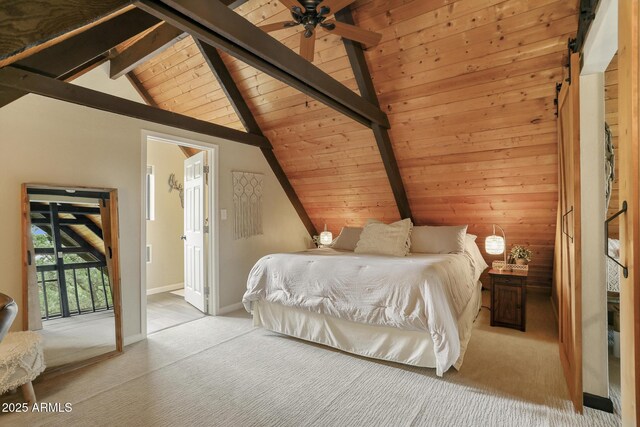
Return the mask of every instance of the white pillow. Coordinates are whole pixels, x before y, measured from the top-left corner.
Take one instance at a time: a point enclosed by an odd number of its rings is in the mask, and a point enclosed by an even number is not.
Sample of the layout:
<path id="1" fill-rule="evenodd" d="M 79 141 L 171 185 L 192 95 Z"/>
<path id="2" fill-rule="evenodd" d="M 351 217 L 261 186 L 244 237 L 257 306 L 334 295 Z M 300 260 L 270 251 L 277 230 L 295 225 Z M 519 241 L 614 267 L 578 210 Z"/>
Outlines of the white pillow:
<path id="1" fill-rule="evenodd" d="M 408 218 L 388 225 L 377 221 L 370 221 L 364 228 L 354 251 L 356 253 L 362 253 L 386 255 L 403 257 L 409 252 L 410 242 L 410 236 L 413 224 Z"/>
<path id="2" fill-rule="evenodd" d="M 411 251 L 414 253 L 429 253 L 436 254 L 463 253 L 465 249 L 465 240 L 467 225 L 462 226 L 418 226 L 414 227 L 411 237 Z"/>
<path id="3" fill-rule="evenodd" d="M 339 236 L 336 239 L 331 246 L 332 248 L 346 250 L 350 251 L 354 251 L 362 233 L 363 229 L 362 227 L 346 227 L 346 226 L 342 228 Z"/>
<path id="4" fill-rule="evenodd" d="M 475 241 L 476 241 L 477 236 L 471 234 L 467 234 L 465 240 L 465 252 L 471 259 L 474 270 L 474 283 L 478 281 L 482 273 L 488 266 L 482 255 L 478 246 Z"/>

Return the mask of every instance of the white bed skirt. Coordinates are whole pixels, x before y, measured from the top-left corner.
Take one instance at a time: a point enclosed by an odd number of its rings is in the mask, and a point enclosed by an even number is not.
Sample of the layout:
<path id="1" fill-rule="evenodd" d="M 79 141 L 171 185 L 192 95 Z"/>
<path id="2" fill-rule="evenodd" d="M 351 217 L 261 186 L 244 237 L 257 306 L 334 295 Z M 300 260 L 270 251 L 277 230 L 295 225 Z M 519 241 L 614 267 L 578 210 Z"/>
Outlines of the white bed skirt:
<path id="1" fill-rule="evenodd" d="M 305 340 L 325 345 L 347 352 L 371 358 L 396 362 L 421 367 L 436 368 L 436 360 L 432 338 L 428 332 L 400 330 L 396 328 L 363 324 L 264 301 L 259 301 L 252 304 L 254 326 L 259 327 Z M 454 367 L 459 370 L 471 333 L 472 326 L 481 305 L 481 284 L 479 283 L 473 297 L 463 312 L 459 321 L 461 344 L 461 353 Z"/>

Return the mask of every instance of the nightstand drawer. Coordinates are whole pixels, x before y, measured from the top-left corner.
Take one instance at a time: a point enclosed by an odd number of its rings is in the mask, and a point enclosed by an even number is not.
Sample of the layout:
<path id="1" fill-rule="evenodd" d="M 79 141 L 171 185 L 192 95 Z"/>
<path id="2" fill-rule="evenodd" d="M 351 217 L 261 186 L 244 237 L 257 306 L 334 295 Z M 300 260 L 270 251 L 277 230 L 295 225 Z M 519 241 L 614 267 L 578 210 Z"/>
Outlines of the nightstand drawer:
<path id="1" fill-rule="evenodd" d="M 512 285 L 520 286 L 524 284 L 524 282 L 525 278 L 519 276 L 507 275 L 493 275 L 492 278 L 493 282 L 496 283 Z"/>

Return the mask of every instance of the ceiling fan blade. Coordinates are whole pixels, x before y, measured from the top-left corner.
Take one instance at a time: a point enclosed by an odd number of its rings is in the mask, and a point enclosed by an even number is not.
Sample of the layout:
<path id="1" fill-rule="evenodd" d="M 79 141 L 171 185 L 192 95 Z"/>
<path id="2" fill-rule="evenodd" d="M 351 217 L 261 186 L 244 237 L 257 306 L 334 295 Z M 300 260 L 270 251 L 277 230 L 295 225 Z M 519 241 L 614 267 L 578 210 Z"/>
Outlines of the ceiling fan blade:
<path id="1" fill-rule="evenodd" d="M 294 7 L 301 7 L 301 3 L 296 0 L 278 0 L 289 10 L 290 10 Z"/>
<path id="2" fill-rule="evenodd" d="M 328 7 L 332 14 L 337 12 L 355 2 L 357 0 L 323 0 L 318 6 L 318 8 L 324 7 Z"/>
<path id="3" fill-rule="evenodd" d="M 304 32 L 301 33 L 300 50 L 300 56 L 301 56 L 310 62 L 313 62 L 315 54 L 315 50 L 316 32 L 314 31 L 310 38 L 306 38 Z"/>
<path id="4" fill-rule="evenodd" d="M 356 26 L 331 20 L 332 21 L 325 21 L 325 24 L 334 24 L 335 28 L 332 30 L 324 29 L 333 34 L 339 35 L 344 38 L 358 42 L 368 47 L 374 46 L 378 44 L 382 38 L 382 34 L 360 28 Z"/>
<path id="5" fill-rule="evenodd" d="M 287 28 L 289 28 L 294 25 L 286 25 L 291 23 L 293 21 L 284 21 L 282 22 L 278 22 L 270 24 L 263 25 L 258 27 L 259 28 L 266 32 L 269 32 L 281 30 Z M 297 23 L 293 23 L 293 24 L 298 25 Z"/>

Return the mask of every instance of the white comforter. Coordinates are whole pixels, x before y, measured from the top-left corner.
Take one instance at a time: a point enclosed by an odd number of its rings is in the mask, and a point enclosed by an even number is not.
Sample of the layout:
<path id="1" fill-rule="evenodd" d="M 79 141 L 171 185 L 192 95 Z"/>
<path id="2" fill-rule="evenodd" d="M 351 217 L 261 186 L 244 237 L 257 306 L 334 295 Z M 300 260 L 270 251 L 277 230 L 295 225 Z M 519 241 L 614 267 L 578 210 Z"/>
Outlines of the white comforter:
<path id="1" fill-rule="evenodd" d="M 251 311 L 251 302 L 261 300 L 361 323 L 394 327 L 406 330 L 427 331 L 433 339 L 438 372 L 444 372 L 455 364 L 460 354 L 460 340 L 458 326 L 458 319 L 472 297 L 477 280 L 473 263 L 468 255 L 437 255 L 413 254 L 406 257 L 393 257 L 357 254 L 328 249 L 288 254 L 274 254 L 266 256 L 259 260 L 250 272 L 243 303 L 247 311 Z"/>

